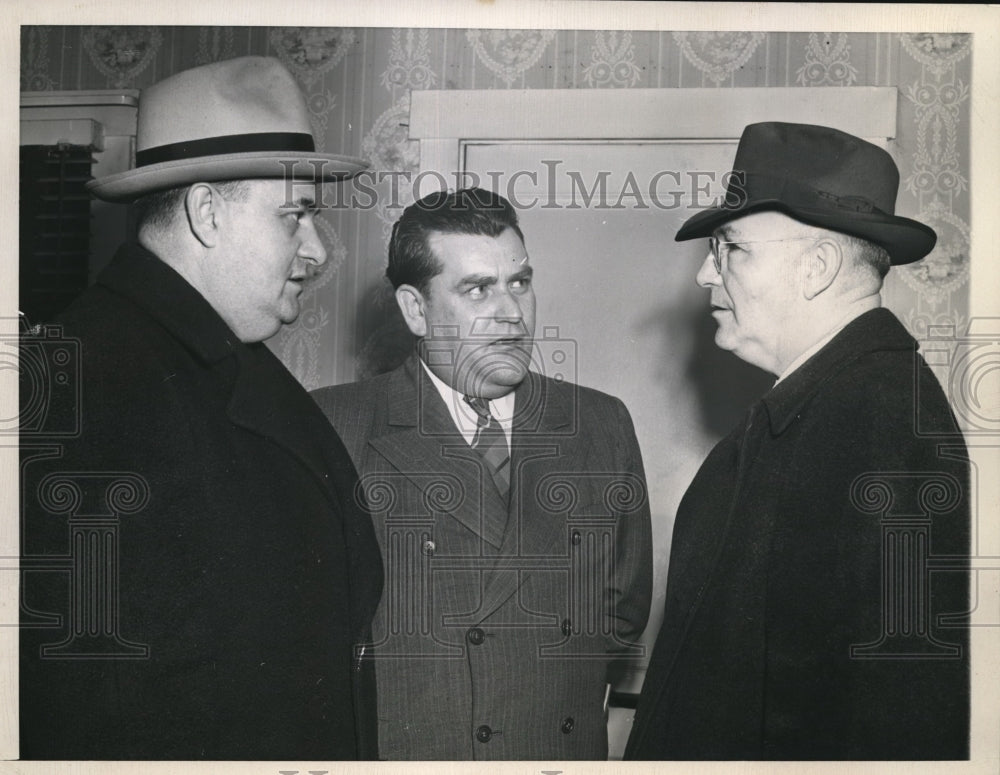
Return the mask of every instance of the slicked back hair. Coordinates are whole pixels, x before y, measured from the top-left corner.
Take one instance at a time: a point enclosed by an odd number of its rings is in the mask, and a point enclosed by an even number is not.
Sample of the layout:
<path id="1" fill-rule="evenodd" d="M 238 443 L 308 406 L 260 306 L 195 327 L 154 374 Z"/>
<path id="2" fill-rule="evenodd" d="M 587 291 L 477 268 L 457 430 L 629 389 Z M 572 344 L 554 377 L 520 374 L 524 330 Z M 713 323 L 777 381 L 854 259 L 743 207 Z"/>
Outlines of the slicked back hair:
<path id="1" fill-rule="evenodd" d="M 430 280 L 443 269 L 430 247 L 428 240 L 433 233 L 480 235 L 498 238 L 506 229 L 513 229 L 520 239 L 524 241 L 515 210 L 508 200 L 498 194 L 479 188 L 467 188 L 452 192 L 442 191 L 428 195 L 406 208 L 394 226 L 389 246 L 389 255 L 386 275 L 394 289 L 404 284 L 413 286 L 423 294 L 427 295 Z"/>

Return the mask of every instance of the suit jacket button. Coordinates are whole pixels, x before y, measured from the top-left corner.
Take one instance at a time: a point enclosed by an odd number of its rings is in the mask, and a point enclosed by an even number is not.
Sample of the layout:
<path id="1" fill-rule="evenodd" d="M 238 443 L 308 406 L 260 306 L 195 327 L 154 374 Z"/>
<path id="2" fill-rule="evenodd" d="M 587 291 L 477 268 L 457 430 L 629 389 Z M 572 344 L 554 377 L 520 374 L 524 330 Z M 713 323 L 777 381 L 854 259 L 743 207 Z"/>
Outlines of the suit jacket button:
<path id="1" fill-rule="evenodd" d="M 573 545 L 579 545 L 582 539 L 581 532 L 574 530 L 571 535 L 571 541 Z"/>
<path id="2" fill-rule="evenodd" d="M 477 740 L 482 743 L 487 743 L 491 740 L 493 732 L 488 725 L 481 725 L 476 729 L 475 735 Z"/>
<path id="3" fill-rule="evenodd" d="M 561 726 L 561 730 L 564 734 L 568 734 L 572 732 L 575 726 L 575 722 L 573 717 L 568 717 L 563 720 Z"/>
<path id="4" fill-rule="evenodd" d="M 481 645 L 485 640 L 485 633 L 481 628 L 475 627 L 467 630 L 467 640 L 473 645 Z"/>
<path id="5" fill-rule="evenodd" d="M 572 627 L 570 619 L 567 618 L 561 621 L 561 631 L 564 636 L 570 636 L 572 631 Z"/>

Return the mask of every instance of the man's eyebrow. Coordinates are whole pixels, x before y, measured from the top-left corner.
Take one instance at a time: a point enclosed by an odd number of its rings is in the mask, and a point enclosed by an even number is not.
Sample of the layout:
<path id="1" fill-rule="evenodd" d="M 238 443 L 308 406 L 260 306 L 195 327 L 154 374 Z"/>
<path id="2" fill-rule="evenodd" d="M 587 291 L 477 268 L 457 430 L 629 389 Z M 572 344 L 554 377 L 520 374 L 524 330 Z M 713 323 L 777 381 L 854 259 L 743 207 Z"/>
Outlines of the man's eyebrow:
<path id="1" fill-rule="evenodd" d="M 481 285 L 491 285 L 497 283 L 497 278 L 495 275 L 479 273 L 465 276 L 459 280 L 458 285 L 461 286 L 468 286 L 473 287 Z"/>
<path id="2" fill-rule="evenodd" d="M 513 280 L 530 279 L 533 275 L 534 271 L 532 266 L 522 262 L 522 268 L 511 276 L 509 279 Z M 525 256 L 525 261 L 527 260 L 527 256 Z"/>
<path id="3" fill-rule="evenodd" d="M 304 195 L 290 202 L 286 201 L 281 207 L 283 209 L 290 209 L 297 208 L 311 211 L 315 211 L 319 208 L 316 207 L 316 201 L 312 196 Z"/>
<path id="4" fill-rule="evenodd" d="M 717 237 L 724 240 L 724 241 L 729 240 L 735 236 L 739 237 L 735 232 L 734 228 L 729 224 L 724 224 L 717 229 L 716 232 Z"/>

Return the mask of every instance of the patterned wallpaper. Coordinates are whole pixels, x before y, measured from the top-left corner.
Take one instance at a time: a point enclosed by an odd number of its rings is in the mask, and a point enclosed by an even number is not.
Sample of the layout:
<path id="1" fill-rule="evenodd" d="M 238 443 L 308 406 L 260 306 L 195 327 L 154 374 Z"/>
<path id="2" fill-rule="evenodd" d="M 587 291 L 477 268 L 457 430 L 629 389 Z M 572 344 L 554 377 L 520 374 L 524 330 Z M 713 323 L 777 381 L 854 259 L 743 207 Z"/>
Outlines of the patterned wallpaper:
<path id="1" fill-rule="evenodd" d="M 419 167 L 419 142 L 408 141 L 406 125 L 411 91 L 422 89 L 486 89 L 615 88 L 896 86 L 900 95 L 896 149 L 902 177 L 898 212 L 931 224 L 939 232 L 938 246 L 926 260 L 892 271 L 884 295 L 919 339 L 932 326 L 955 325 L 960 332 L 968 320 L 969 192 L 969 105 L 971 33 L 714 32 L 252 27 L 22 27 L 21 86 L 23 90 L 141 88 L 186 67 L 245 54 L 275 55 L 292 70 L 306 95 L 320 149 L 368 157 L 376 170 L 415 172 Z M 320 281 L 308 292 L 300 319 L 270 343 L 307 388 L 348 381 L 372 368 L 367 356 L 383 356 L 393 330 L 391 296 L 382 280 L 389 230 L 399 211 L 380 200 L 375 208 L 325 210 L 320 227 L 331 257 Z"/>

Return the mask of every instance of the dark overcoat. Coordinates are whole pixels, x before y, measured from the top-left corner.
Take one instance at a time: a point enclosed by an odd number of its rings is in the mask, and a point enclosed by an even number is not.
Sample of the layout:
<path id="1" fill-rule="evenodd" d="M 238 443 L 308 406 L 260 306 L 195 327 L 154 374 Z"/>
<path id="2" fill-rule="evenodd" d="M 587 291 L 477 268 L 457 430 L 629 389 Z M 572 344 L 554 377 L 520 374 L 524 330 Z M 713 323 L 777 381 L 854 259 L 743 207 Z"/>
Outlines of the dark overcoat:
<path id="1" fill-rule="evenodd" d="M 604 704 L 607 667 L 612 654 L 640 656 L 635 642 L 647 621 L 651 582 L 650 518 L 642 463 L 629 414 L 621 401 L 608 395 L 530 373 L 515 392 L 509 503 L 503 501 L 479 456 L 460 435 L 444 402 L 415 357 L 398 369 L 366 382 L 323 389 L 313 394 L 343 439 L 361 474 L 385 559 L 386 589 L 375 623 L 375 642 L 371 650 L 378 678 L 380 755 L 389 759 L 605 759 L 608 751 Z"/>
<path id="2" fill-rule="evenodd" d="M 970 519 L 968 454 L 940 385 L 916 350 L 916 343 L 889 311 L 878 308 L 859 317 L 756 404 L 742 424 L 712 450 L 679 505 L 669 564 L 664 617 L 640 699 L 625 758 L 650 759 L 967 759 L 969 722 L 968 577 L 962 567 L 969 553 Z"/>
<path id="3" fill-rule="evenodd" d="M 49 361 L 48 415 L 28 414 L 22 433 L 23 551 L 20 716 L 22 758 L 133 759 L 347 759 L 376 756 L 371 674 L 356 668 L 352 647 L 366 638 L 382 585 L 380 556 L 369 518 L 355 499 L 357 474 L 340 440 L 301 386 L 263 344 L 243 345 L 207 302 L 173 270 L 142 248 L 128 247 L 62 317 L 62 337 L 27 337 L 23 357 Z M 73 357 L 70 365 L 56 352 L 60 347 Z M 68 374 L 70 389 L 53 379 Z"/>

